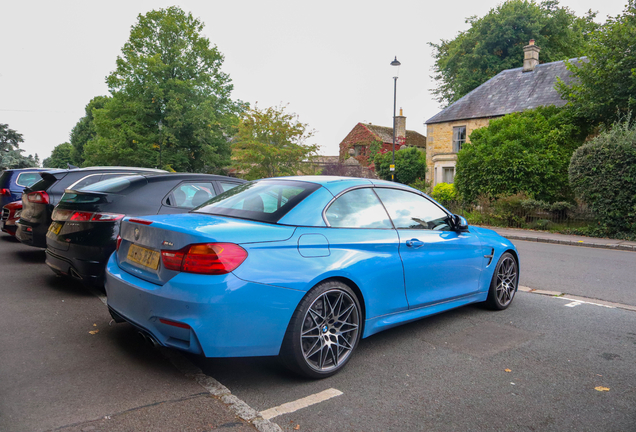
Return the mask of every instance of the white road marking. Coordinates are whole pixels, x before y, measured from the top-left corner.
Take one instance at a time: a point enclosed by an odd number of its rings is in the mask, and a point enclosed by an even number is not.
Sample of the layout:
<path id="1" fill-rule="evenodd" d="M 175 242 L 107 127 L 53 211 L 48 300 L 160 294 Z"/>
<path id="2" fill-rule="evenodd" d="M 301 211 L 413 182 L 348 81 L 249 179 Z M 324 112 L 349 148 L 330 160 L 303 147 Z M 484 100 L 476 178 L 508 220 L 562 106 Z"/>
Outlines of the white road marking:
<path id="1" fill-rule="evenodd" d="M 581 304 L 586 304 L 604 307 L 609 308 L 615 308 L 615 306 L 585 301 L 584 300 L 568 298 L 569 297 L 556 297 L 565 300 L 569 300 L 571 303 L 566 304 L 565 306 L 572 307 L 577 306 Z"/>
<path id="2" fill-rule="evenodd" d="M 283 432 L 279 425 L 259 415 L 258 411 L 249 406 L 249 405 L 231 393 L 229 389 L 212 377 L 207 375 L 189 360 L 176 350 L 160 347 L 158 351 L 182 373 L 187 377 L 193 379 L 201 386 L 211 394 L 220 400 L 236 415 L 242 419 L 250 423 L 260 432 Z M 107 298 L 99 289 L 89 288 L 90 291 L 102 302 L 107 306 Z"/>
<path id="3" fill-rule="evenodd" d="M 265 410 L 260 413 L 262 418 L 268 420 L 274 417 L 284 414 L 292 413 L 299 410 L 343 394 L 342 392 L 336 389 L 331 388 L 326 390 L 297 400 L 292 402 L 286 403 L 276 407 Z"/>

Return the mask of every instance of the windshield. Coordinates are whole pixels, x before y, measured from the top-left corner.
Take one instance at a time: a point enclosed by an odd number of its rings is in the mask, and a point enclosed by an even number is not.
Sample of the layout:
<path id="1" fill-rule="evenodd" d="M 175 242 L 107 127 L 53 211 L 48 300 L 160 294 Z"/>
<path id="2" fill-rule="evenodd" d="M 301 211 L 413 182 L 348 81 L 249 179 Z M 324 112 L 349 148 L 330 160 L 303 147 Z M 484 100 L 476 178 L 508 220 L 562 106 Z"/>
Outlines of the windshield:
<path id="1" fill-rule="evenodd" d="M 193 212 L 229 216 L 265 222 L 275 223 L 300 202 L 321 186 L 317 184 L 298 181 L 274 180 L 261 180 L 238 186 L 219 195 L 193 210 Z"/>

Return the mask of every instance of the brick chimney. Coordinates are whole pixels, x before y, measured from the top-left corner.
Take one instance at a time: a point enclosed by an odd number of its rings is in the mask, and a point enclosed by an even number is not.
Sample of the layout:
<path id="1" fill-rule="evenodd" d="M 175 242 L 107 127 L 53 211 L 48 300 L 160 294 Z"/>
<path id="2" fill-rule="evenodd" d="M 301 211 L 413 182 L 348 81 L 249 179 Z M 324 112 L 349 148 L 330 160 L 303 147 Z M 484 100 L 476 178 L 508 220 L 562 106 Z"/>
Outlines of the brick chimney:
<path id="1" fill-rule="evenodd" d="M 396 143 L 403 145 L 405 144 L 406 134 L 406 118 L 403 114 L 402 108 L 400 108 L 400 113 L 398 117 L 397 115 L 395 119 L 396 139 Z"/>
<path id="2" fill-rule="evenodd" d="M 539 56 L 540 48 L 535 45 L 535 42 L 532 38 L 529 42 L 529 45 L 524 46 L 524 55 L 523 72 L 529 72 L 534 71 L 535 67 L 539 64 Z"/>

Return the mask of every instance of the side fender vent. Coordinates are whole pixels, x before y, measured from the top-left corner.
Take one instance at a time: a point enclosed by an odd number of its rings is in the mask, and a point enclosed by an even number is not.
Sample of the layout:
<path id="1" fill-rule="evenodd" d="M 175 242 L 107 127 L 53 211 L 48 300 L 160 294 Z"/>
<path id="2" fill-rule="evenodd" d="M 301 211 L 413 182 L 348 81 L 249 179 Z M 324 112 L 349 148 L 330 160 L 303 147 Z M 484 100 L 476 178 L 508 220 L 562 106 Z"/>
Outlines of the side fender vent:
<path id="1" fill-rule="evenodd" d="M 488 267 L 492 262 L 494 255 L 494 248 L 491 248 L 490 254 L 488 255 L 484 255 L 484 258 L 488 258 L 488 261 L 486 267 Z"/>

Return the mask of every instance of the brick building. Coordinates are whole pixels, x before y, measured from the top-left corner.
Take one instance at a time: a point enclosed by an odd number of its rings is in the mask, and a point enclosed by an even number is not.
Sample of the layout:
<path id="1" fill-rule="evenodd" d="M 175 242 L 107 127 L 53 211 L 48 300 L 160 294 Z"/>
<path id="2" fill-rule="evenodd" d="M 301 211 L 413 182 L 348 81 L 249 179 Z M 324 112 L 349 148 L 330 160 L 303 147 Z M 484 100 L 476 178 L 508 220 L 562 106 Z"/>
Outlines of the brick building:
<path id="1" fill-rule="evenodd" d="M 427 170 L 426 179 L 433 185 L 441 182 L 452 183 L 454 178 L 457 155 L 463 144 L 468 141 L 472 131 L 488 125 L 491 119 L 501 117 L 507 114 L 549 105 L 562 106 L 566 103 L 554 88 L 558 78 L 568 84 L 571 80 L 571 73 L 567 70 L 565 61 L 539 64 L 539 49 L 532 40 L 524 49 L 524 58 L 523 67 L 505 70 L 478 87 L 425 122 L 427 129 Z M 584 57 L 579 59 L 570 59 L 571 62 L 586 61 Z"/>
<path id="2" fill-rule="evenodd" d="M 344 139 L 339 146 L 339 156 L 341 161 L 344 161 L 351 157 L 355 158 L 362 166 L 368 166 L 372 163 L 371 147 L 375 145 L 380 153 L 384 153 L 388 151 L 392 151 L 393 143 L 393 128 L 364 123 L 358 123 Z M 420 148 L 424 152 L 426 148 L 426 136 L 411 130 L 406 130 L 406 118 L 403 114 L 402 109 L 400 109 L 400 115 L 396 117 L 396 151 L 403 147 L 415 147 Z"/>

